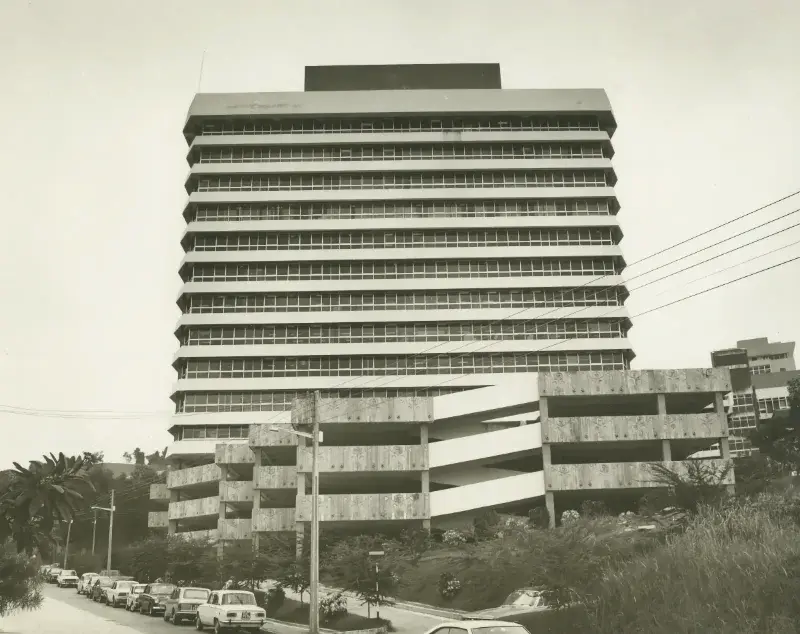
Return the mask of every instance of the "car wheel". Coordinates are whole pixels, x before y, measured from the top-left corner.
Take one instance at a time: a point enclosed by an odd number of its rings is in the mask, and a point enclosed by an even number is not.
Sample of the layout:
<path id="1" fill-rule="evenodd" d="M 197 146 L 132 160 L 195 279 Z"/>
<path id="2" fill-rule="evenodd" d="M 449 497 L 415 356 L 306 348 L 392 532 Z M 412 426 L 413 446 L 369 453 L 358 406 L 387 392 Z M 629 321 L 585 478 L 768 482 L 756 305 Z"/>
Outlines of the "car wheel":
<path id="1" fill-rule="evenodd" d="M 195 619 L 195 629 L 198 631 L 203 631 L 204 627 L 200 619 L 199 614 Z"/>
<path id="2" fill-rule="evenodd" d="M 149 608 L 149 612 L 148 613 L 150 617 L 154 616 L 154 606 L 150 606 Z"/>

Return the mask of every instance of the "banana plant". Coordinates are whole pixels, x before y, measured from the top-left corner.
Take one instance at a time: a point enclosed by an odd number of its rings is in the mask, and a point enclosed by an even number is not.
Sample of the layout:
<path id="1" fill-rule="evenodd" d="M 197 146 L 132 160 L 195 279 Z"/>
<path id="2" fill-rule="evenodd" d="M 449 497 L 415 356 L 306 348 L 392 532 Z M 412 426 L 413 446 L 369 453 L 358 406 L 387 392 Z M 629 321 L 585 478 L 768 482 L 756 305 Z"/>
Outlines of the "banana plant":
<path id="1" fill-rule="evenodd" d="M 30 554 L 40 545 L 51 544 L 54 525 L 59 520 L 71 521 L 76 511 L 83 509 L 87 506 L 86 494 L 94 491 L 94 487 L 89 478 L 90 463 L 82 457 L 66 457 L 62 452 L 56 456 L 52 454 L 43 456 L 44 461 L 31 461 L 27 469 L 15 461 L 13 470 L 6 471 L 0 490 L 0 542 L 10 538 L 14 540 L 18 551 Z"/>

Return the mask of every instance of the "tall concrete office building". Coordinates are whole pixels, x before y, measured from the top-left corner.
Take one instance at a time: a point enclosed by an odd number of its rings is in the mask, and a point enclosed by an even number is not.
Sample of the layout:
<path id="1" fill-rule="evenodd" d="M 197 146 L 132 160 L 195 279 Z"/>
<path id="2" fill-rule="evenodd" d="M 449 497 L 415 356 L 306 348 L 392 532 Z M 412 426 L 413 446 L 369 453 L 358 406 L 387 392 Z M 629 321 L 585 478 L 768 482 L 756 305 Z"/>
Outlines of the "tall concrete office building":
<path id="1" fill-rule="evenodd" d="M 470 65 L 307 67 L 305 92 L 198 94 L 191 103 L 184 131 L 189 146 L 185 237 L 178 336 L 175 434 L 177 454 L 184 440 L 245 437 L 253 415 L 231 416 L 236 412 L 281 412 L 309 390 L 321 390 L 322 398 L 433 396 L 497 384 L 507 374 L 559 370 L 615 370 L 628 368 L 633 355 L 627 334 L 630 325 L 621 275 L 623 268 L 611 138 L 617 125 L 604 90 L 502 89 L 499 65 Z"/>

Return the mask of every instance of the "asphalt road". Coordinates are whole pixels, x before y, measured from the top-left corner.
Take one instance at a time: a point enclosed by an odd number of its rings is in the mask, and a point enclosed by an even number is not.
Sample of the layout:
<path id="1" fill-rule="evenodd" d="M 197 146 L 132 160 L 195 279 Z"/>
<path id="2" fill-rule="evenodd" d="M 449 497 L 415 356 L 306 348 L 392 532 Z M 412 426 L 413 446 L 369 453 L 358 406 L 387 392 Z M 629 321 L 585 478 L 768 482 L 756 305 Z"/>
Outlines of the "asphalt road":
<path id="1" fill-rule="evenodd" d="M 51 598 L 98 617 L 97 619 L 85 618 L 85 622 L 112 623 L 126 626 L 144 634 L 162 634 L 179 632 L 194 631 L 193 625 L 187 622 L 176 627 L 170 623 L 164 622 L 162 615 L 151 617 L 125 611 L 124 607 L 114 608 L 91 601 L 83 595 L 78 595 L 74 588 L 67 588 L 61 589 L 49 585 L 44 588 L 45 601 Z M 82 634 L 87 631 L 82 630 Z M 34 632 L 30 634 L 38 634 Z"/>

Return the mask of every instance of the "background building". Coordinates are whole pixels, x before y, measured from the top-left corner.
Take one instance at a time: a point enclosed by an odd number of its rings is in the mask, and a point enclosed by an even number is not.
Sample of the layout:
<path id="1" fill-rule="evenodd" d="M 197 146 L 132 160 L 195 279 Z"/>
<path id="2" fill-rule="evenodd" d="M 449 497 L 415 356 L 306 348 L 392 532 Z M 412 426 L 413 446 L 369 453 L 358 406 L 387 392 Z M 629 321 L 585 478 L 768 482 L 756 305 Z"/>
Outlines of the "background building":
<path id="1" fill-rule="evenodd" d="M 753 450 L 748 436 L 757 426 L 759 421 L 772 416 L 775 411 L 789 408 L 788 395 L 788 383 L 799 376 L 794 359 L 795 342 L 769 342 L 766 337 L 738 341 L 736 348 L 712 352 L 712 367 L 726 367 L 731 373 L 732 391 L 726 398 L 726 406 L 729 413 L 730 447 L 733 456 L 747 455 Z"/>

